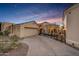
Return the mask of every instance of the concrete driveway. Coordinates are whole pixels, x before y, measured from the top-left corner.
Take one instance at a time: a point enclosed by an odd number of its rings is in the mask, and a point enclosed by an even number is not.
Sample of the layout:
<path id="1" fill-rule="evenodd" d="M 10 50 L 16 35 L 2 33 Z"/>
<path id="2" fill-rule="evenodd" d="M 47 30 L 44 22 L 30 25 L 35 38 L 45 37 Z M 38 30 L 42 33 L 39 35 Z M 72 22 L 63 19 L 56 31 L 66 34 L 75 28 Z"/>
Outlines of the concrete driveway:
<path id="1" fill-rule="evenodd" d="M 65 44 L 55 40 L 52 38 L 44 36 L 32 36 L 34 37 L 30 37 L 26 38 L 20 42 L 28 44 L 29 46 L 28 54 L 26 55 L 31 56 L 79 56 L 79 50 L 77 50 L 69 46 L 65 45 Z"/>

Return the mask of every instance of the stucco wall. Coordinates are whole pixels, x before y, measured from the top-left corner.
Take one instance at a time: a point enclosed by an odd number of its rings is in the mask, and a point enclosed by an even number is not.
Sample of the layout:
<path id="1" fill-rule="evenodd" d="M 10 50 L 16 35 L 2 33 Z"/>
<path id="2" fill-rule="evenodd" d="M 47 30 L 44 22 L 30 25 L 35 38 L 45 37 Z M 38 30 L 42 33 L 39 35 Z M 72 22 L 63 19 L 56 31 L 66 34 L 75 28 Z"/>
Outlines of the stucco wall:
<path id="1" fill-rule="evenodd" d="M 20 33 L 20 37 L 26 37 L 35 35 L 39 35 L 37 34 L 39 33 L 37 24 L 33 23 L 26 23 L 21 25 Z M 37 29 L 32 29 L 32 28 L 36 28 Z M 31 28 L 28 28 L 29 27 Z"/>
<path id="2" fill-rule="evenodd" d="M 20 35 L 21 30 L 21 26 L 19 25 L 14 25 L 12 31 L 13 29 L 12 34 L 17 36 L 20 37 L 21 37 L 21 33 Z"/>
<path id="3" fill-rule="evenodd" d="M 66 42 L 71 45 L 75 45 L 74 46 L 79 48 L 79 6 L 75 8 L 74 8 L 69 11 L 65 13 L 65 15 L 67 18 L 66 17 L 67 21 L 67 25 L 66 28 L 67 26 L 66 37 Z"/>
<path id="4" fill-rule="evenodd" d="M 2 23 L 1 27 L 1 31 L 4 31 L 8 29 L 8 27 L 12 25 L 12 23 L 10 23 L 4 22 L 6 23 Z"/>
<path id="5" fill-rule="evenodd" d="M 36 29 L 30 29 L 22 27 L 21 30 L 20 35 L 21 33 L 21 37 L 26 37 L 36 35 L 38 35 L 38 30 Z"/>

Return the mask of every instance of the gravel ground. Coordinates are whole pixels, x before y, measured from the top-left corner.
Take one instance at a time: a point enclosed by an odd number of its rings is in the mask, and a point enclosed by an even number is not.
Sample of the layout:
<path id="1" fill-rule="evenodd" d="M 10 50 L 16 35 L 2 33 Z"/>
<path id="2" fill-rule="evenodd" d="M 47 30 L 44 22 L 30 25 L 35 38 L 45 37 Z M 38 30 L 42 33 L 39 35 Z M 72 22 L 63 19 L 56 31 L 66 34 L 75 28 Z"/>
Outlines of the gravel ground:
<path id="1" fill-rule="evenodd" d="M 10 51 L 7 53 L 0 53 L 0 56 L 26 56 L 29 48 L 27 44 L 20 44 L 22 45 L 18 46 L 19 47 L 15 49 Z"/>
<path id="2" fill-rule="evenodd" d="M 77 50 L 67 45 L 65 45 L 65 44 L 55 40 L 52 38 L 44 36 L 32 36 L 34 37 L 30 37 L 26 38 L 20 42 L 30 45 L 29 46 L 29 49 L 27 55 L 30 56 L 79 56 L 79 50 Z"/>

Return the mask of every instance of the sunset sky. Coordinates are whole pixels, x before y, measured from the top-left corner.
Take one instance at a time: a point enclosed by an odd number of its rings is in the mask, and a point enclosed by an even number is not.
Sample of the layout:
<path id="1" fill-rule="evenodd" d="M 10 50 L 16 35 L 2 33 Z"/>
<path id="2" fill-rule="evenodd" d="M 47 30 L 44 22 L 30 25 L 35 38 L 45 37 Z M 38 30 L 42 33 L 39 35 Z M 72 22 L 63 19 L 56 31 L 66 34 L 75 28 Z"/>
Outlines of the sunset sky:
<path id="1" fill-rule="evenodd" d="M 0 22 L 6 22 L 17 23 L 21 23 L 30 21 L 34 21 L 34 20 L 39 23 L 44 22 L 48 22 L 53 23 L 57 22 L 61 23 L 62 21 L 63 13 L 65 9 L 69 8 L 72 4 L 58 4 L 54 3 L 50 4 L 43 3 L 45 4 L 29 4 L 25 3 L 27 4 L 0 4 Z"/>

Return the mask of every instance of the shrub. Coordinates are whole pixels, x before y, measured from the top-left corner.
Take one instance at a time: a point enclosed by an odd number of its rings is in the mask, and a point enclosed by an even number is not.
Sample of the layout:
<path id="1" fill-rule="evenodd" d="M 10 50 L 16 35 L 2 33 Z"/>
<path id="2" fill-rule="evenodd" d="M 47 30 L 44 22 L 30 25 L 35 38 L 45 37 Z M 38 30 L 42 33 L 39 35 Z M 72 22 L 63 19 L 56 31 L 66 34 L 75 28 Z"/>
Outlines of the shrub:
<path id="1" fill-rule="evenodd" d="M 19 38 L 20 37 L 18 37 L 15 35 L 14 35 L 10 37 L 11 40 L 15 42 L 17 42 Z"/>
<path id="2" fill-rule="evenodd" d="M 0 42 L 0 51 L 1 53 L 5 53 L 13 49 L 17 48 L 19 44 L 18 42 L 19 36 L 18 38 L 16 35 L 9 37 L 7 35 L 8 41 L 3 40 L 1 41 Z M 4 37 L 6 40 L 5 36 L 1 36 Z"/>
<path id="3" fill-rule="evenodd" d="M 3 32 L 0 31 L 0 35 L 3 35 Z"/>
<path id="4" fill-rule="evenodd" d="M 2 33 L 5 33 L 3 34 L 7 36 L 11 33 L 10 32 L 9 30 L 6 30 Z"/>
<path id="5" fill-rule="evenodd" d="M 18 43 L 18 41 L 19 37 L 18 37 L 15 35 L 10 37 L 11 41 L 11 47 L 12 49 L 17 47 Z"/>
<path id="6" fill-rule="evenodd" d="M 7 52 L 12 49 L 11 48 L 9 45 L 11 45 L 7 43 L 9 42 L 0 42 L 0 52 L 3 53 Z"/>

